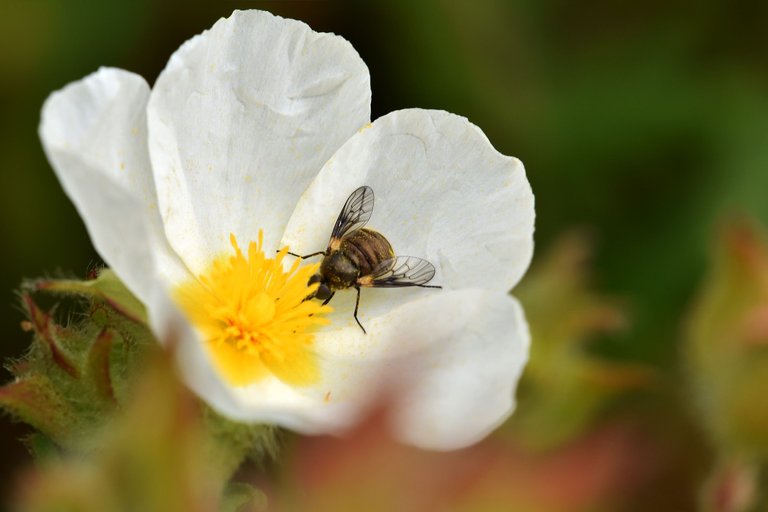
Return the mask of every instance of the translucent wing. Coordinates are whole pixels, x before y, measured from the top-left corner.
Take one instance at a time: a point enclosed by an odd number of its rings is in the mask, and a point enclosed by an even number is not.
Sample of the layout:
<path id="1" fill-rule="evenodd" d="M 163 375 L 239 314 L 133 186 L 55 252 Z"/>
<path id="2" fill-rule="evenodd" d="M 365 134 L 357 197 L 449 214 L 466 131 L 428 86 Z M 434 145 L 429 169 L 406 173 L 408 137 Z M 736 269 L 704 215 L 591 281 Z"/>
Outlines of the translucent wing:
<path id="1" fill-rule="evenodd" d="M 372 189 L 367 186 L 362 186 L 354 191 L 348 198 L 337 219 L 331 235 L 331 244 L 336 240 L 340 240 L 346 236 L 361 229 L 369 220 L 373 211 L 374 201 L 374 194 Z"/>
<path id="2" fill-rule="evenodd" d="M 382 288 L 395 287 L 423 286 L 431 280 L 435 274 L 435 268 L 430 262 L 421 258 L 410 256 L 400 256 L 383 261 L 375 267 L 371 274 L 360 279 L 360 286 L 378 287 Z"/>

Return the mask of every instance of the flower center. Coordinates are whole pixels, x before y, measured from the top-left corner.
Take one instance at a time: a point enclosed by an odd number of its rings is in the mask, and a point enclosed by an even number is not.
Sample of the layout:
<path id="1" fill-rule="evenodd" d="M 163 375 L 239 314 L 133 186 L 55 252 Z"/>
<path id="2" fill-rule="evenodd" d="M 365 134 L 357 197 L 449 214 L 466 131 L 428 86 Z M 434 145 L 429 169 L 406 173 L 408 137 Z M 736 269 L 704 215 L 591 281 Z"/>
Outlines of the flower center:
<path id="1" fill-rule="evenodd" d="M 204 273 L 178 286 L 176 300 L 204 338 L 218 370 L 233 385 L 248 385 L 272 374 L 288 384 L 300 386 L 315 383 L 319 377 L 318 365 L 312 348 L 315 328 L 330 321 L 322 315 L 333 310 L 328 306 L 321 306 L 318 302 L 304 300 L 317 289 L 318 284 L 308 285 L 308 279 L 319 269 L 317 264 L 300 267 L 300 259 L 296 260 L 286 273 L 282 264 L 289 248 L 281 249 L 274 258 L 267 258 L 263 251 L 263 233 L 259 232 L 258 243 L 250 241 L 246 256 L 240 249 L 234 235 L 229 235 L 234 254 L 218 257 Z"/>

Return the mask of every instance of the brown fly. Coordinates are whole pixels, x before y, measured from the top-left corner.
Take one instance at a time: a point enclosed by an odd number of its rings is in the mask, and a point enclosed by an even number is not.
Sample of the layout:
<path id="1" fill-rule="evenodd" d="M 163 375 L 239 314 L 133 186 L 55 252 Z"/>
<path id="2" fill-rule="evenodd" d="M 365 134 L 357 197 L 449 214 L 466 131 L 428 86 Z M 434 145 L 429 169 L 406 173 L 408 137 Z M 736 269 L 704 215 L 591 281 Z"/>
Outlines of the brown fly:
<path id="1" fill-rule="evenodd" d="M 326 305 L 338 290 L 355 288 L 357 292 L 354 317 L 361 329 L 366 332 L 357 315 L 359 306 L 361 287 L 382 288 L 416 287 L 429 288 L 441 288 L 441 286 L 426 285 L 435 276 L 435 267 L 428 261 L 414 256 L 396 256 L 391 245 L 383 235 L 365 226 L 372 215 L 374 203 L 374 192 L 369 186 L 362 186 L 354 191 L 347 200 L 336 221 L 326 250 L 305 255 L 289 254 L 304 259 L 323 254 L 323 259 L 318 273 L 310 277 L 309 284 L 319 283 L 319 287 L 310 298 L 322 299 Z"/>

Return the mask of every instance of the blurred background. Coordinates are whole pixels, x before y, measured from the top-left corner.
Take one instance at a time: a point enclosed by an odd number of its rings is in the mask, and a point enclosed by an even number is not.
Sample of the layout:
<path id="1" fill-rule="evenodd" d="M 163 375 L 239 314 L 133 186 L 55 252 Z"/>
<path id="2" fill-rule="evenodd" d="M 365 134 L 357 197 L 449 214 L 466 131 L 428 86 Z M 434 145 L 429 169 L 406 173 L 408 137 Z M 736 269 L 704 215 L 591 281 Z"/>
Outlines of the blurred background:
<path id="1" fill-rule="evenodd" d="M 0 235 L 3 246 L 0 274 L 0 356 L 20 356 L 29 342 L 15 290 L 25 276 L 84 276 L 99 260 L 73 207 L 62 192 L 43 155 L 37 135 L 40 108 L 47 94 L 105 65 L 136 71 L 152 83 L 178 45 L 236 9 L 257 8 L 304 21 L 317 31 L 334 32 L 350 40 L 370 68 L 373 94 L 372 118 L 407 106 L 441 109 L 463 115 L 482 128 L 498 151 L 523 159 L 537 201 L 536 252 L 531 273 L 516 291 L 529 315 L 534 336 L 533 358 L 520 391 L 520 410 L 490 442 L 504 445 L 509 462 L 501 473 L 490 475 L 477 492 L 489 503 L 515 503 L 518 510 L 693 510 L 704 501 L 715 510 L 748 510 L 724 506 L 758 502 L 766 428 L 768 381 L 733 384 L 732 376 L 753 372 L 738 365 L 766 356 L 768 338 L 765 251 L 760 232 L 768 219 L 768 46 L 768 3 L 756 1 L 613 2 L 424 0 L 420 1 L 195 1 L 3 0 L 0 9 Z M 4 416 L 0 421 L 0 497 L 6 502 L 18 473 L 31 460 L 17 439 L 28 430 Z M 742 309 L 719 318 L 720 307 L 741 304 L 757 330 L 742 333 Z M 742 391 L 741 410 L 733 412 L 732 385 Z M 746 336 L 751 352 L 733 349 Z M 307 440 L 293 440 L 298 458 Z M 367 463 L 381 467 L 374 455 Z M 2 370 L 2 383 L 12 375 Z"/>

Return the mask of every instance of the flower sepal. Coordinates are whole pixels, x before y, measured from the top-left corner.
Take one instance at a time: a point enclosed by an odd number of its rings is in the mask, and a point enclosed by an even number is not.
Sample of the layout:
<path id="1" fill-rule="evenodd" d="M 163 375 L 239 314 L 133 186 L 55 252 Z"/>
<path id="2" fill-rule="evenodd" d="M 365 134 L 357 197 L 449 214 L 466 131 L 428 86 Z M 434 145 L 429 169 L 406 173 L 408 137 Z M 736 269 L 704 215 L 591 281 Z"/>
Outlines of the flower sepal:
<path id="1" fill-rule="evenodd" d="M 144 351 L 155 344 L 154 338 L 143 320 L 143 307 L 109 270 L 103 270 L 92 280 L 37 280 L 25 282 L 20 293 L 21 305 L 26 317 L 22 324 L 23 329 L 34 334 L 26 355 L 7 365 L 15 380 L 0 388 L 0 407 L 16 418 L 30 425 L 61 448 L 79 451 L 90 448 L 91 433 L 128 400 L 132 380 Z"/>
<path id="2" fill-rule="evenodd" d="M 125 286 L 111 269 L 105 267 L 96 272 L 92 279 L 83 280 L 71 279 L 42 279 L 25 283 L 24 288 L 30 291 L 41 291 L 59 295 L 72 295 L 86 298 L 92 301 L 104 303 L 117 313 L 128 319 L 137 323 L 146 324 L 146 310 L 144 306 Z"/>

